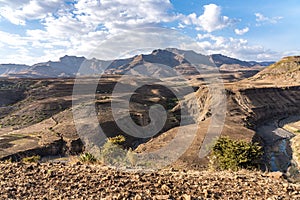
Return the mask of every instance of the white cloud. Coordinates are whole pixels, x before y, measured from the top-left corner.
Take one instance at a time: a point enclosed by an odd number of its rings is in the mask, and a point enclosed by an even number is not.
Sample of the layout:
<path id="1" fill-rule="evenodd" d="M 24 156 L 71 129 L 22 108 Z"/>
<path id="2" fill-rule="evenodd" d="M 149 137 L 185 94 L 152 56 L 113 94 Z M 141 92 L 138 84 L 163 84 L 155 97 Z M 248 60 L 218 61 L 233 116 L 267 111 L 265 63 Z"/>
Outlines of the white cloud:
<path id="1" fill-rule="evenodd" d="M 4 18 L 8 20 L 12 23 L 18 25 L 26 25 L 26 20 L 42 19 L 57 9 L 62 5 L 64 4 L 64 0 L 49 0 L 45 1 L 31 0 L 28 1 L 24 0 L 25 1 L 17 2 L 19 1 L 13 2 L 15 3 L 5 1 L 5 2 L 0 2 L 1 7 L 0 10 L 0 15 Z M 17 3 L 21 3 L 22 4 L 17 4 Z"/>
<path id="2" fill-rule="evenodd" d="M 15 14 L 13 9 L 9 7 L 4 7 L 0 8 L 0 13 L 1 17 L 2 17 L 8 20 L 12 23 L 18 25 L 24 25 L 26 24 L 24 19 L 22 19 L 17 15 Z"/>
<path id="3" fill-rule="evenodd" d="M 169 0 L 142 0 L 138 3 L 131 0 L 80 0 L 74 1 L 74 4 L 65 4 L 63 0 L 37 1 L 39 0 L 26 0 L 6 1 L 0 0 L 0 9 L 2 17 L 17 25 L 25 25 L 28 20 L 39 19 L 43 29 L 26 30 L 26 35 L 22 36 L 17 34 L 0 34 L 1 39 L 5 38 L 6 43 L 10 43 L 10 48 L 22 49 L 22 61 L 31 64 L 37 62 L 37 58 L 56 57 L 63 56 L 67 54 L 88 56 L 99 44 L 113 36 L 129 30 L 142 29 L 145 27 L 159 27 L 159 23 L 172 21 L 176 19 L 176 15 L 170 14 L 169 10 L 173 8 Z M 11 50 L 6 52 L 1 52 L 2 57 L 0 63 L 4 62 L 16 55 L 16 51 Z M 128 36 L 124 41 L 128 40 L 127 45 L 137 45 L 146 41 L 136 41 Z M 23 51 L 24 48 L 30 49 L 32 53 Z M 19 62 L 19 60 L 11 59 L 15 62 Z M 38 52 L 35 57 L 33 52 Z M 147 40 L 146 36 L 143 40 Z"/>
<path id="4" fill-rule="evenodd" d="M 250 30 L 249 27 L 246 27 L 242 29 L 236 29 L 234 30 L 237 35 L 243 35 L 249 31 Z"/>
<path id="5" fill-rule="evenodd" d="M 0 44 L 2 44 L 6 46 L 14 47 L 19 46 L 27 46 L 29 42 L 29 38 L 25 37 L 21 37 L 20 35 L 8 33 L 6 32 L 0 31 L 0 35 L 1 41 L 0 39 Z"/>
<path id="6" fill-rule="evenodd" d="M 222 16 L 221 9 L 221 7 L 214 4 L 204 5 L 204 12 L 202 15 L 198 16 L 194 13 L 193 13 L 189 15 L 184 19 L 183 20 L 184 23 L 188 25 L 192 24 L 196 26 L 198 29 L 203 30 L 209 32 L 213 32 L 213 31 L 222 29 L 228 26 L 233 24 L 236 20 L 230 18 L 226 16 Z"/>
<path id="7" fill-rule="evenodd" d="M 182 29 L 186 27 L 186 26 L 181 23 L 179 23 L 178 26 L 179 29 Z"/>
<path id="8" fill-rule="evenodd" d="M 92 0 L 88 1 L 84 0 L 79 0 L 77 4 L 75 4 L 76 11 L 74 13 L 78 15 L 77 19 L 87 25 L 92 26 L 98 26 L 100 23 L 112 32 L 115 32 L 121 30 L 140 27 L 141 26 L 146 27 L 144 26 L 155 24 L 162 22 L 167 22 L 173 20 L 175 16 L 170 16 L 167 11 L 172 7 L 171 3 L 167 0 L 144 0 L 138 3 L 134 1 L 130 0 L 116 0 L 112 1 L 102 0 L 103 1 L 96 0 Z M 87 15 L 83 13 L 89 13 Z"/>
<path id="9" fill-rule="evenodd" d="M 228 38 L 212 35 L 211 32 L 223 29 L 235 23 L 237 20 L 222 15 L 221 7 L 214 4 L 205 5 L 203 14 L 198 16 L 194 13 L 187 16 L 179 13 L 174 15 L 172 12 L 172 5 L 169 0 L 141 0 L 138 2 L 130 0 L 77 0 L 70 4 L 66 4 L 64 0 L 51 0 L 47 1 L 31 0 L 22 0 L 8 1 L 0 0 L 0 14 L 1 20 L 7 20 L 16 25 L 24 25 L 31 20 L 39 20 L 38 26 L 43 28 L 33 29 L 27 29 L 23 35 L 9 33 L 0 31 L 0 46 L 5 47 L 0 49 L 0 63 L 4 63 L 11 62 L 32 64 L 38 62 L 50 60 L 56 60 L 63 55 L 91 56 L 91 53 L 95 53 L 94 49 L 100 46 L 103 49 L 98 49 L 98 54 L 94 56 L 103 59 L 110 59 L 120 56 L 120 52 L 124 52 L 125 55 L 129 55 L 133 52 L 137 52 L 139 47 L 159 48 L 172 47 L 187 49 L 191 48 L 203 52 L 204 54 L 219 53 L 239 58 L 252 58 L 250 59 L 261 58 L 274 57 L 276 53 L 266 50 L 260 46 L 249 45 L 247 40 Z M 208 34 L 198 35 L 198 42 L 187 42 L 186 38 L 169 29 L 162 29 L 160 24 L 165 22 L 178 22 L 178 28 L 184 29 L 189 25 L 195 26 L 196 29 L 208 32 Z M 262 15 L 258 15 L 257 19 L 260 23 L 265 22 L 270 22 L 270 18 L 267 18 Z M 250 29 L 247 27 L 241 30 L 235 29 L 236 34 L 246 33 Z"/>
<path id="10" fill-rule="evenodd" d="M 258 22 L 257 26 L 258 25 L 261 25 L 263 23 L 268 23 L 275 24 L 277 23 L 282 19 L 284 18 L 279 16 L 275 17 L 267 17 L 260 13 L 255 13 L 256 18 L 256 22 Z"/>
<path id="11" fill-rule="evenodd" d="M 280 53 L 269 50 L 259 45 L 251 45 L 247 40 L 243 39 L 234 38 L 230 37 L 231 38 L 226 38 L 221 36 L 217 36 L 210 34 L 198 34 L 198 45 L 202 50 L 206 54 L 219 54 L 219 53 L 236 58 L 246 60 L 252 60 L 261 61 L 272 60 L 276 60 L 280 57 Z"/>

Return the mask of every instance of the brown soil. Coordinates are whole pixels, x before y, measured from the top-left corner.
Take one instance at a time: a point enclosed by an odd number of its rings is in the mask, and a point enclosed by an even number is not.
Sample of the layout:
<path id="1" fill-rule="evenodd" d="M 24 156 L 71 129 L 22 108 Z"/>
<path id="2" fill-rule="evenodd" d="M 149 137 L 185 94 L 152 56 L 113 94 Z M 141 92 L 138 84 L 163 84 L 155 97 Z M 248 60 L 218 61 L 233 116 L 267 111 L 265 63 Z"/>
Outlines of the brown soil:
<path id="1" fill-rule="evenodd" d="M 49 163 L 45 164 L 2 163 L 0 163 L 0 168 L 1 172 L 0 177 L 0 198 L 3 199 L 181 199 L 185 200 L 192 199 L 288 199 L 295 200 L 300 198 L 300 185 L 289 183 L 282 179 L 275 178 L 271 178 L 269 174 L 259 172 L 243 171 L 236 172 L 182 171 L 178 171 L 170 169 L 152 173 L 138 172 L 131 173 L 118 171 L 97 165 L 84 165 L 76 164 L 70 165 Z"/>

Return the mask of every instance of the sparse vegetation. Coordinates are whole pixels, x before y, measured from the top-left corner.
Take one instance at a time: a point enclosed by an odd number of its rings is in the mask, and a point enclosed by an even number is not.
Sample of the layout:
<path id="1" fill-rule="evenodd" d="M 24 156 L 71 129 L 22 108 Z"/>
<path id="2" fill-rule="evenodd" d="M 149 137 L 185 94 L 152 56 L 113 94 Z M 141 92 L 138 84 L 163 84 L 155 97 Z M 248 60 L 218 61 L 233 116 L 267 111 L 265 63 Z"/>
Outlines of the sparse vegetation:
<path id="1" fill-rule="evenodd" d="M 106 142 L 101 149 L 101 151 L 99 157 L 92 154 L 88 152 L 84 153 L 79 156 L 79 161 L 83 163 L 94 163 L 98 162 L 103 163 L 109 165 L 122 166 L 120 165 L 129 166 L 136 166 L 137 162 L 136 152 L 135 154 L 130 147 L 128 150 L 123 148 L 122 145 L 125 141 L 125 137 L 121 135 L 120 135 L 113 137 L 109 138 L 108 137 Z"/>
<path id="2" fill-rule="evenodd" d="M 263 153 L 262 147 L 255 143 L 247 142 L 243 141 L 233 140 L 227 137 L 220 137 L 212 147 L 212 155 L 211 162 L 217 169 L 226 170 L 237 170 L 243 168 L 248 169 L 252 169 L 257 167 L 258 162 Z"/>
<path id="3" fill-rule="evenodd" d="M 22 162 L 29 163 L 36 163 L 40 161 L 41 157 L 39 155 L 35 155 L 37 156 L 26 157 L 22 159 Z"/>
<path id="4" fill-rule="evenodd" d="M 108 142 L 109 142 L 116 145 L 122 145 L 125 141 L 126 140 L 124 136 L 123 135 L 119 135 L 114 137 L 108 138 Z"/>
<path id="5" fill-rule="evenodd" d="M 137 164 L 137 157 L 135 152 L 133 152 L 131 148 L 127 151 L 127 152 L 126 156 L 128 161 L 129 162 L 131 166 L 136 166 Z"/>
<path id="6" fill-rule="evenodd" d="M 122 143 L 123 145 L 126 139 L 123 135 L 117 135 L 119 136 L 112 137 L 107 139 L 106 143 L 102 147 L 100 156 L 101 160 L 104 164 L 120 166 L 122 165 L 125 166 L 136 166 L 137 164 L 137 157 L 135 152 L 130 148 L 128 150 L 123 148 Z"/>
<path id="7" fill-rule="evenodd" d="M 0 90 L 25 90 L 29 88 L 30 88 L 33 83 L 32 81 L 28 80 L 16 81 L 18 80 L 12 81 L 6 81 L 2 80 L 4 81 L 0 81 Z"/>
<path id="8" fill-rule="evenodd" d="M 93 163 L 97 162 L 97 160 L 95 156 L 88 152 L 84 153 L 79 156 L 79 161 L 85 163 Z"/>
<path id="9" fill-rule="evenodd" d="M 120 163 L 124 163 L 126 156 L 127 153 L 125 149 L 121 146 L 125 141 L 125 137 L 121 135 L 117 135 L 119 136 L 112 137 L 107 139 L 106 143 L 103 146 L 101 150 L 101 155 L 100 155 L 102 163 L 114 165 Z"/>

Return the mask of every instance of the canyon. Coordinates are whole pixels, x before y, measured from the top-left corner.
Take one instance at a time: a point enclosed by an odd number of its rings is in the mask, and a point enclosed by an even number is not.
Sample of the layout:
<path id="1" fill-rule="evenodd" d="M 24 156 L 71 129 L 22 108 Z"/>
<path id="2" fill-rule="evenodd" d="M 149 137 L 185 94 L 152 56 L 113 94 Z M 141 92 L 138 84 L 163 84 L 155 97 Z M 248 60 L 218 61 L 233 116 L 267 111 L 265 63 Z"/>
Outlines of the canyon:
<path id="1" fill-rule="evenodd" d="M 175 49 L 167 50 L 155 50 L 149 55 L 141 55 L 125 60 L 112 62 L 116 74 L 107 73 L 99 77 L 91 75 L 75 79 L 71 77 L 39 78 L 12 78 L 3 77 L 0 82 L 1 103 L 0 125 L 0 158 L 4 160 L 8 159 L 19 160 L 24 157 L 34 155 L 39 155 L 43 157 L 77 155 L 86 150 L 90 140 L 84 141 L 84 132 L 79 134 L 74 114 L 74 102 L 79 101 L 80 105 L 75 103 L 78 107 L 94 105 L 97 120 L 106 137 L 111 137 L 122 134 L 126 139 L 125 147 L 134 149 L 137 153 L 145 153 L 154 151 L 164 146 L 174 138 L 179 129 L 183 127 L 197 132 L 187 149 L 172 165 L 179 168 L 196 169 L 206 169 L 208 162 L 208 157 L 199 157 L 199 153 L 213 120 L 214 112 L 214 93 L 207 82 L 217 77 L 223 81 L 216 84 L 220 86 L 220 93 L 224 99 L 224 119 L 218 126 L 221 135 L 241 140 L 258 142 L 265 147 L 265 152 L 269 151 L 270 142 L 282 140 L 287 142 L 278 144 L 280 146 L 284 145 L 288 155 L 283 160 L 280 155 L 281 162 L 289 163 L 281 168 L 273 167 L 273 171 L 287 172 L 290 165 L 293 161 L 291 146 L 289 140 L 292 136 L 284 136 L 272 133 L 277 126 L 269 124 L 290 116 L 299 116 L 300 98 L 300 90 L 298 57 L 288 57 L 270 66 L 265 68 L 253 67 L 253 63 L 247 63 L 218 55 L 205 57 L 194 52 Z M 129 109 L 131 119 L 139 126 L 144 127 L 150 124 L 151 120 L 149 114 L 150 108 L 154 105 L 159 104 L 163 106 L 167 114 L 166 122 L 156 135 L 142 138 L 133 136 L 120 129 L 114 118 L 111 107 L 111 102 L 115 101 L 124 102 L 129 94 L 133 94 L 130 98 Z M 194 104 L 196 99 L 198 112 L 192 114 L 192 120 L 185 124 L 181 124 L 185 116 L 180 112 Z M 154 65 L 167 65 L 182 75 L 183 79 L 173 76 L 168 70 L 156 71 L 150 71 Z M 207 62 L 212 65 L 201 69 L 201 73 L 196 73 L 197 69 L 191 63 L 200 57 L 201 62 Z M 122 74 L 139 65 L 146 68 L 146 74 L 151 74 L 152 78 L 142 76 L 144 72 L 136 71 L 132 74 Z M 265 169 L 271 170 L 274 157 L 266 156 L 264 162 Z M 78 96 L 74 96 L 74 86 L 84 89 Z M 174 88 L 182 94 L 182 99 L 178 99 L 170 88 Z M 116 86 L 121 83 L 123 90 L 117 94 L 113 92 Z M 83 100 L 88 96 L 94 97 L 90 103 Z M 288 76 L 285 72 L 287 66 L 293 66 L 288 68 Z M 181 83 L 184 79 L 189 85 Z M 215 63 L 210 60 L 213 56 Z M 221 61 L 228 62 L 221 65 Z M 137 89 L 136 85 L 143 85 Z M 103 144 L 104 140 L 97 143 Z M 196 129 L 192 125 L 198 125 Z M 90 118 L 86 116 L 88 122 Z"/>

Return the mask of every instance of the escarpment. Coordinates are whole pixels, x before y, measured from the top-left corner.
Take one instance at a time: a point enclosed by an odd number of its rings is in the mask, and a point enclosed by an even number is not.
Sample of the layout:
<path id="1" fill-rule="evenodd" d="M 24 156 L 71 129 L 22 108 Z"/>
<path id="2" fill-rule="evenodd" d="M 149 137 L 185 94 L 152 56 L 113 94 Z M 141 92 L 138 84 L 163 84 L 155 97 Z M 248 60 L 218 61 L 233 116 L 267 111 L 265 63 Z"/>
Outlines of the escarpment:
<path id="1" fill-rule="evenodd" d="M 237 123 L 251 129 L 254 129 L 259 126 L 268 121 L 292 115 L 296 115 L 300 114 L 300 86 L 282 87 L 264 87 L 248 88 L 225 86 L 224 90 L 226 94 L 226 104 L 223 105 L 226 106 L 226 122 Z M 201 88 L 194 94 L 197 98 L 196 103 L 192 97 L 188 96 L 186 106 L 191 107 L 191 104 L 197 103 L 198 107 L 198 113 L 195 115 L 198 123 L 207 119 L 212 116 L 212 100 L 215 94 L 214 94 L 206 87 Z"/>
<path id="2" fill-rule="evenodd" d="M 230 90 L 228 93 L 228 98 L 229 104 L 228 111 L 231 116 L 244 114 L 243 120 L 246 125 L 250 128 L 254 128 L 262 124 L 267 121 L 290 115 L 295 115 L 300 114 L 300 86 L 293 86 L 291 87 L 280 87 L 258 88 L 241 89 L 234 91 Z M 230 101 L 234 102 L 236 105 L 230 104 Z"/>

